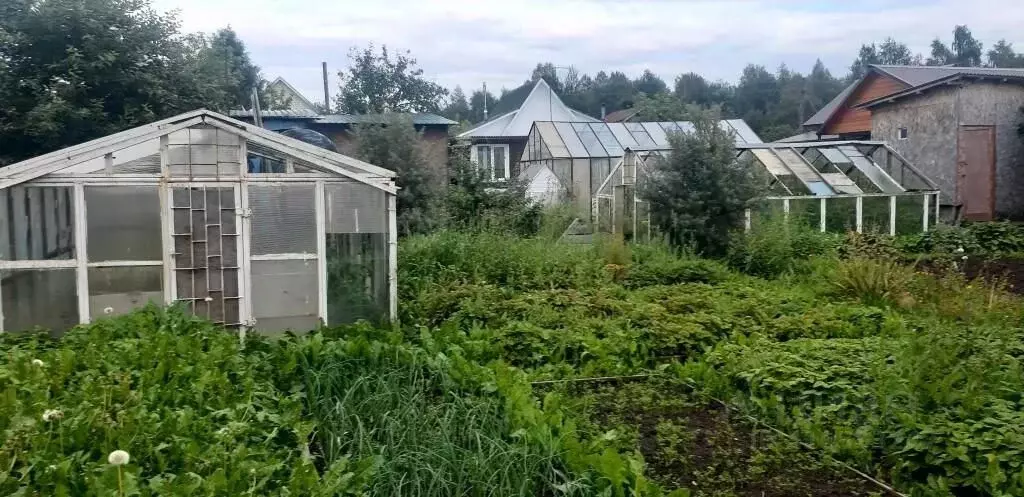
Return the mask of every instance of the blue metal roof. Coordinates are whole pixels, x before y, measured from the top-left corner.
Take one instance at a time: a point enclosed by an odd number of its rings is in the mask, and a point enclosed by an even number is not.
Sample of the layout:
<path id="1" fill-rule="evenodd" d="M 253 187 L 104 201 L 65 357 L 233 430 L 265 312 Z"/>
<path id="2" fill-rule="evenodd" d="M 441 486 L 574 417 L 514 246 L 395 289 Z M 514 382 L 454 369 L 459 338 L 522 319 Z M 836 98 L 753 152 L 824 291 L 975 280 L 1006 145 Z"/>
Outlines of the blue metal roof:
<path id="1" fill-rule="evenodd" d="M 350 125 L 367 123 L 374 124 L 385 124 L 393 115 L 402 116 L 410 116 L 414 125 L 455 125 L 457 122 L 432 113 L 408 113 L 355 115 L 349 114 L 339 114 L 321 115 L 314 112 L 286 109 L 288 110 L 267 110 L 261 112 L 264 118 L 305 120 L 309 120 L 319 124 L 346 124 Z M 251 110 L 231 110 L 228 115 L 235 117 L 252 119 L 253 114 Z"/>

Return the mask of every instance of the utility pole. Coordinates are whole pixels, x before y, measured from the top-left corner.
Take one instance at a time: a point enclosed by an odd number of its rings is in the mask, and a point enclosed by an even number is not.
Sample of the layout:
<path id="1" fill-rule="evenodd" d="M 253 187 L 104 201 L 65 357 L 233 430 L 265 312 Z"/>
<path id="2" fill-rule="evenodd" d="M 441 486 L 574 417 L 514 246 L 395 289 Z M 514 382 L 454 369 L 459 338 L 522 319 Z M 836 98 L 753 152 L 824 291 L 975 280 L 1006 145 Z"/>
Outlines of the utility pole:
<path id="1" fill-rule="evenodd" d="M 485 122 L 488 118 L 487 99 L 487 86 L 485 81 L 483 84 L 483 118 Z"/>

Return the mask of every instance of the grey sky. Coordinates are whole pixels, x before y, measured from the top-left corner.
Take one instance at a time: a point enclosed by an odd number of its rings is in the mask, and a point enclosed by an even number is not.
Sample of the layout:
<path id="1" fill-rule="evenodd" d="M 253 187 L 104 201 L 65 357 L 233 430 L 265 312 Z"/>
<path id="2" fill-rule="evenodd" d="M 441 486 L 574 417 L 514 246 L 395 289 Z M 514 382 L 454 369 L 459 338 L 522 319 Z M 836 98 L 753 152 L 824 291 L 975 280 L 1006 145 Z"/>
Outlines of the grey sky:
<path id="1" fill-rule="evenodd" d="M 857 1 L 827 2 L 748 0 L 705 1 L 631 0 L 609 1 L 512 0 L 500 2 L 462 0 L 432 1 L 428 0 L 283 2 L 279 0 L 155 0 L 160 10 L 179 9 L 185 31 L 211 31 L 230 24 L 239 34 L 268 78 L 283 76 L 313 101 L 321 101 L 320 61 L 329 62 L 332 96 L 337 86 L 336 70 L 346 67 L 348 48 L 373 43 L 394 49 L 411 50 L 428 78 L 452 89 L 457 83 L 468 91 L 486 82 L 492 91 L 521 84 L 537 62 L 549 61 L 559 66 L 572 66 L 591 74 L 599 70 L 619 70 L 635 77 L 647 67 L 670 83 L 679 73 L 693 71 L 712 79 L 736 80 L 746 63 L 758 63 L 773 69 L 784 62 L 791 68 L 805 73 L 819 57 L 835 75 L 845 74 L 861 43 L 882 40 L 888 35 L 909 44 L 913 51 L 927 54 L 930 41 L 938 35 L 948 42 L 954 24 L 967 24 L 987 48 L 1002 37 L 1024 51 L 1024 0 Z"/>

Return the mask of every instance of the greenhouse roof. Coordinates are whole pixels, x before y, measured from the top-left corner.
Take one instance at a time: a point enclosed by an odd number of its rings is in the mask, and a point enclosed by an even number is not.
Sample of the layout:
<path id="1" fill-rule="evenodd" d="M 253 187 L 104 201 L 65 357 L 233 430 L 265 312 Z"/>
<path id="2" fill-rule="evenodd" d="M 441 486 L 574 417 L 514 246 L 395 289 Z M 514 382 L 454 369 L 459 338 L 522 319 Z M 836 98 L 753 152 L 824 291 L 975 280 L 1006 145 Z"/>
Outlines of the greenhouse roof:
<path id="1" fill-rule="evenodd" d="M 826 142 L 764 143 L 736 145 L 744 153 L 748 153 L 774 178 L 772 183 L 789 195 L 808 196 L 861 195 L 870 194 L 897 195 L 915 191 L 938 191 L 937 186 L 884 142 L 874 141 L 833 141 Z M 881 167 L 878 158 L 883 153 L 887 167 Z"/>
<path id="2" fill-rule="evenodd" d="M 389 180 L 397 175 L 392 171 L 267 130 L 204 109 L 200 109 L 89 141 L 0 168 L 0 190 L 55 173 L 84 174 L 107 169 L 105 161 L 123 160 L 114 170 L 118 173 L 130 173 L 149 170 L 163 162 L 159 155 L 164 154 L 158 146 L 161 140 L 174 140 L 198 126 L 205 128 L 200 133 L 210 136 L 230 135 L 235 140 L 244 139 L 251 151 L 258 149 L 277 152 L 296 159 L 315 171 L 344 176 L 391 193 L 395 190 Z M 160 179 L 162 172 L 149 175 Z M 199 151 L 190 154 L 199 156 Z"/>
<path id="3" fill-rule="evenodd" d="M 638 122 L 616 123 L 594 122 L 565 122 L 537 121 L 534 125 L 550 152 L 553 158 L 621 157 L 626 149 L 637 151 L 650 151 L 667 150 L 671 148 L 668 139 L 669 134 L 694 130 L 693 123 L 684 121 L 672 122 Z M 737 144 L 761 143 L 760 139 L 743 120 L 724 120 L 719 122 L 722 128 L 734 133 Z"/>

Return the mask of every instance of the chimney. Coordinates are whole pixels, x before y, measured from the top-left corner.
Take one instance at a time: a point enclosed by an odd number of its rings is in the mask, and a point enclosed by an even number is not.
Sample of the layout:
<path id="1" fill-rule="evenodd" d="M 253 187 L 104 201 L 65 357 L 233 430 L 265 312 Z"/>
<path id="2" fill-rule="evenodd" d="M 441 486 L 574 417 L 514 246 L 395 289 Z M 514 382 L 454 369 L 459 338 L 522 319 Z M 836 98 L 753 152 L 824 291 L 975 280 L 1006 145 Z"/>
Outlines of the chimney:
<path id="1" fill-rule="evenodd" d="M 606 116 L 606 108 L 604 104 L 602 104 L 601 107 L 600 116 L 601 120 L 604 120 Z"/>
<path id="2" fill-rule="evenodd" d="M 322 64 L 322 75 L 323 79 L 324 99 L 325 97 L 324 104 L 325 113 L 330 114 L 330 98 L 328 84 L 328 79 L 327 64 L 325 60 Z"/>

